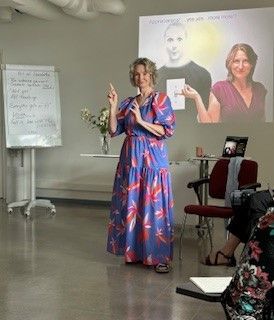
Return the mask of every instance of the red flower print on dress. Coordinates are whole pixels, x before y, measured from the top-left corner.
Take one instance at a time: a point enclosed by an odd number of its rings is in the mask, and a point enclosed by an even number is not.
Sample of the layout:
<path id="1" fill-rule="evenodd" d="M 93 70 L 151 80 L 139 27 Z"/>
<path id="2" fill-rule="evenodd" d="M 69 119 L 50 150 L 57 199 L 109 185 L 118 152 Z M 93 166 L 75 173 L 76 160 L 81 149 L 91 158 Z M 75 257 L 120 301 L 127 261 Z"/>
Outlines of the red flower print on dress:
<path id="1" fill-rule="evenodd" d="M 138 208 L 135 202 L 132 199 L 132 205 L 128 208 L 127 223 L 129 226 L 129 232 L 132 232 L 136 224 L 136 220 L 138 215 Z"/>
<path id="2" fill-rule="evenodd" d="M 264 215 L 264 216 L 260 218 L 258 227 L 261 229 L 264 229 L 268 227 L 273 223 L 274 223 L 274 212 L 269 212 Z"/>
<path id="3" fill-rule="evenodd" d="M 249 244 L 249 246 L 251 250 L 251 255 L 250 253 L 251 258 L 253 258 L 257 261 L 259 261 L 260 255 L 262 253 L 262 249 L 259 246 L 259 242 L 257 241 L 250 241 Z"/>
<path id="4" fill-rule="evenodd" d="M 149 220 L 149 216 L 150 215 L 146 214 L 142 224 L 142 229 L 138 236 L 138 240 L 141 242 L 144 242 L 148 240 L 149 238 L 149 232 L 151 228 L 151 222 Z"/>
<path id="5" fill-rule="evenodd" d="M 121 199 L 122 206 L 125 206 L 127 202 L 128 191 L 127 188 L 127 182 L 125 179 L 120 186 L 120 193 L 116 195 Z"/>
<path id="6" fill-rule="evenodd" d="M 159 262 L 159 260 L 154 258 L 152 255 L 153 254 L 149 254 L 146 258 L 147 259 L 144 259 L 143 263 L 146 265 L 157 265 Z"/>
<path id="7" fill-rule="evenodd" d="M 159 146 L 159 140 L 152 140 L 151 142 L 150 140 L 150 144 L 149 142 L 150 147 L 154 148 Z"/>
<path id="8" fill-rule="evenodd" d="M 134 190 L 138 191 L 140 187 L 140 180 L 137 180 L 137 182 L 135 182 L 129 185 L 128 187 L 128 191 L 133 191 Z"/>
<path id="9" fill-rule="evenodd" d="M 114 219 L 111 219 L 108 224 L 108 232 L 111 233 L 112 233 L 113 228 L 115 228 L 115 224 Z"/>
<path id="10" fill-rule="evenodd" d="M 167 108 L 167 106 L 165 102 L 166 102 L 166 95 L 162 94 L 158 94 L 160 95 L 156 96 L 154 109 L 156 110 L 156 114 L 157 113 L 159 112 L 162 116 L 164 113 L 164 112 Z"/>
<path id="11" fill-rule="evenodd" d="M 131 163 L 132 165 L 132 167 L 137 167 L 138 161 L 136 157 L 132 157 Z"/>
<path id="12" fill-rule="evenodd" d="M 156 219 L 161 219 L 165 217 L 166 217 L 166 210 L 162 208 L 161 209 L 156 211 L 155 214 L 155 216 L 158 218 Z"/>
<path id="13" fill-rule="evenodd" d="M 121 224 L 119 224 L 116 226 L 117 234 L 118 237 L 124 234 L 126 230 L 126 227 L 124 221 L 122 220 Z"/>
<path id="14" fill-rule="evenodd" d="M 268 277 L 268 273 L 267 273 L 263 271 L 262 272 L 262 268 L 258 266 L 257 269 L 256 275 L 258 279 L 259 279 L 261 283 L 268 284 L 270 284 L 270 288 L 271 286 L 271 284 L 269 282 Z"/>
<path id="15" fill-rule="evenodd" d="M 262 271 L 261 267 L 258 266 L 256 269 L 256 282 L 251 283 L 249 288 L 247 288 L 247 290 L 252 297 L 255 298 L 262 300 L 265 299 L 265 295 L 268 290 L 272 288 L 272 285 L 270 281 L 268 280 L 269 274 L 263 271 Z"/>
<path id="16" fill-rule="evenodd" d="M 137 259 L 135 252 L 132 250 L 131 249 L 129 245 L 126 249 L 125 254 L 125 261 L 128 262 L 135 262 Z"/>
<path id="17" fill-rule="evenodd" d="M 146 166 L 149 167 L 151 166 L 151 162 L 153 161 L 153 158 L 150 152 L 148 151 L 150 150 L 146 150 L 143 154 L 144 157 L 144 161 Z"/>
<path id="18" fill-rule="evenodd" d="M 161 185 L 157 183 L 157 175 L 154 179 L 152 186 L 147 185 L 147 192 L 145 198 L 145 206 L 151 203 L 152 204 L 157 203 L 155 202 L 159 201 L 158 196 L 162 189 Z"/>
<path id="19" fill-rule="evenodd" d="M 162 230 L 163 229 L 158 229 L 157 227 L 156 238 L 157 243 L 159 246 L 162 242 L 163 243 L 167 244 L 169 241 Z"/>
<path id="20" fill-rule="evenodd" d="M 255 278 L 256 270 L 256 266 L 252 265 L 251 265 L 248 263 L 243 263 L 239 271 L 240 279 L 239 277 L 239 282 L 242 287 L 249 285 L 256 282 L 256 276 Z"/>

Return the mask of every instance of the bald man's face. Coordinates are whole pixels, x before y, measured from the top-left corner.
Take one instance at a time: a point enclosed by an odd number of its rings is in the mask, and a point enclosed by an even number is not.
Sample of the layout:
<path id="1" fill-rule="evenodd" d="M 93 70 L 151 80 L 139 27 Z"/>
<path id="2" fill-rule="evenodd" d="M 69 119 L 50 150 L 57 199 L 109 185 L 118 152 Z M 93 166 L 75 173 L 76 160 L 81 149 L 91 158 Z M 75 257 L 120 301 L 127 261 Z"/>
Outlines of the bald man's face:
<path id="1" fill-rule="evenodd" d="M 175 61 L 181 59 L 184 55 L 184 49 L 185 41 L 186 35 L 185 37 L 185 32 L 182 27 L 176 26 L 172 26 L 166 31 L 165 38 L 165 42 L 166 48 L 170 61 Z"/>

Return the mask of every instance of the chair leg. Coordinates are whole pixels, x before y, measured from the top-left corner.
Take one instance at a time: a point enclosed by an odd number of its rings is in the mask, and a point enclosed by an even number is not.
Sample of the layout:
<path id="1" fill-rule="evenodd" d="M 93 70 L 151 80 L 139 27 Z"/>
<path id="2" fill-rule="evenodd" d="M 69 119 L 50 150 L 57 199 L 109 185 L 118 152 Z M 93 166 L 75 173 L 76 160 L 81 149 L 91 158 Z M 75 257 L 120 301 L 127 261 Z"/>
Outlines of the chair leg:
<path id="1" fill-rule="evenodd" d="M 231 218 L 227 218 L 229 219 L 224 219 L 225 233 L 225 237 L 227 241 L 229 236 L 229 231 L 227 230 L 227 226 L 228 226 L 231 220 Z"/>
<path id="2" fill-rule="evenodd" d="M 209 238 L 210 242 L 211 250 L 210 250 L 211 252 L 213 248 L 213 244 L 211 230 L 210 223 L 207 217 L 205 217 L 205 221 L 208 231 Z"/>
<path id="3" fill-rule="evenodd" d="M 182 247 L 183 237 L 184 235 L 186 222 L 187 218 L 187 215 L 186 212 L 182 223 L 180 235 L 179 250 L 179 259 L 182 260 Z"/>

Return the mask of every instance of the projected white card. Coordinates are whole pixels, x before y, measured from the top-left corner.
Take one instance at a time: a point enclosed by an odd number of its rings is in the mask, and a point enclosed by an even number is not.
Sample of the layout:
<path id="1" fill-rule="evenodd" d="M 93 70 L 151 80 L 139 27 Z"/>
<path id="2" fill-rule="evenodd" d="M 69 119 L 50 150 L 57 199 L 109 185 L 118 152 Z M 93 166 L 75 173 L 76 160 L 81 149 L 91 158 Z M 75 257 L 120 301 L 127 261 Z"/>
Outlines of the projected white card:
<path id="1" fill-rule="evenodd" d="M 168 79 L 166 82 L 166 86 L 167 94 L 169 97 L 171 101 L 171 104 L 174 110 L 184 110 L 185 108 L 185 98 L 181 93 L 183 88 L 185 84 L 185 79 Z"/>

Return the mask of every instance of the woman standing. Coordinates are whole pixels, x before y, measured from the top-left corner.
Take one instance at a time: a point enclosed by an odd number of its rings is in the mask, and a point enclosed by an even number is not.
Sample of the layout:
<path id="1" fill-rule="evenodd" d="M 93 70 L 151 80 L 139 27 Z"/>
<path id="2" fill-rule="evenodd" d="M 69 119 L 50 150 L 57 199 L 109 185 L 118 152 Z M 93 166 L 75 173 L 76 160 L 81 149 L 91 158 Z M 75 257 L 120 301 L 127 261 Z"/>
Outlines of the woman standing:
<path id="1" fill-rule="evenodd" d="M 208 108 L 206 108 L 199 93 L 193 88 L 187 85 L 183 88 L 182 93 L 185 97 L 193 99 L 196 105 L 199 121 L 203 123 L 218 122 L 242 122 L 265 121 L 265 97 L 267 92 L 262 83 L 253 81 L 253 75 L 257 61 L 257 55 L 249 44 L 240 43 L 234 45 L 228 55 L 226 62 L 226 67 L 228 71 L 227 80 L 219 81 L 213 85 L 210 95 Z"/>
<path id="2" fill-rule="evenodd" d="M 173 201 L 167 149 L 164 139 L 173 135 L 175 122 L 175 117 L 168 97 L 164 93 L 154 92 L 157 71 L 155 63 L 146 58 L 139 58 L 131 64 L 129 73 L 131 84 L 139 89 L 140 93 L 136 96 L 127 98 L 123 100 L 118 111 L 118 97 L 116 91 L 111 84 L 108 96 L 110 108 L 109 131 L 113 137 L 125 132 L 126 136 L 122 147 L 115 177 L 110 216 L 107 249 L 111 254 L 124 255 L 126 263 L 141 262 L 145 265 L 155 266 L 156 272 L 168 272 L 173 254 Z"/>

